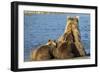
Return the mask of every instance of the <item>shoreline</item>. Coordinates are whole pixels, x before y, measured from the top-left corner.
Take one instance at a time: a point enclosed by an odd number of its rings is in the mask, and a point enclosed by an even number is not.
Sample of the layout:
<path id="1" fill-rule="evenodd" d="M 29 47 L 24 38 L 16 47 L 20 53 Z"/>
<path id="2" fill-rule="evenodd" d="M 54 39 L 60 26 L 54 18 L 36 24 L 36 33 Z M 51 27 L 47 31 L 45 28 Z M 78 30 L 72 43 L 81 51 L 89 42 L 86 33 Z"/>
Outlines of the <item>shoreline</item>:
<path id="1" fill-rule="evenodd" d="M 46 60 L 42 60 L 39 62 L 46 61 L 53 61 L 56 60 L 54 61 L 66 60 L 66 61 L 69 60 L 77 60 L 86 59 L 90 59 L 90 56 L 86 56 L 82 57 L 77 57 L 66 59 L 54 59 Z M 35 61 L 26 60 L 28 61 L 23 61 L 26 62 L 33 62 Z M 40 61 L 36 61 L 34 62 L 38 62 Z"/>

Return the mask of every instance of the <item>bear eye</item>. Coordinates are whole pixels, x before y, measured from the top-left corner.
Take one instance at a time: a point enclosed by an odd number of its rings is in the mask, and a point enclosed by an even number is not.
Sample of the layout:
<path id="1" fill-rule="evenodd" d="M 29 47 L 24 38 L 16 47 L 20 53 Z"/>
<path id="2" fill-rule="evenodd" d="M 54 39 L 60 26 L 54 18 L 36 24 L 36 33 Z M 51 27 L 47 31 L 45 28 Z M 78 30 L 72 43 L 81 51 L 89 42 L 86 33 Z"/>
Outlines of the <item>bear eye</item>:
<path id="1" fill-rule="evenodd" d="M 74 20 L 74 18 L 70 18 L 72 17 L 68 18 L 68 20 Z"/>
<path id="2" fill-rule="evenodd" d="M 77 22 L 78 22 L 78 19 L 77 18 L 73 19 Z"/>

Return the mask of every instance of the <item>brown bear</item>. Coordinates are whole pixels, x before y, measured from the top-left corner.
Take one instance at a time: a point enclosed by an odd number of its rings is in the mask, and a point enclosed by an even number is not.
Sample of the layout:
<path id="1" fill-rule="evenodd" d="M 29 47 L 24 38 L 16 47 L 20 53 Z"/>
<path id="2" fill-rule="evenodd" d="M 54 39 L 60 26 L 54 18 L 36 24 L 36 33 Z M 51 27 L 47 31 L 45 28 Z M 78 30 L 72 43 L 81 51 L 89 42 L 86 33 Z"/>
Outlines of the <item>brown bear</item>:
<path id="1" fill-rule="evenodd" d="M 52 52 L 52 48 L 53 50 L 56 46 L 56 43 L 54 41 L 50 40 L 47 41 L 49 42 L 45 45 L 41 46 L 38 48 L 32 51 L 31 58 L 32 61 L 36 60 L 35 61 L 48 60 L 53 58 Z"/>
<path id="2" fill-rule="evenodd" d="M 81 56 L 85 56 L 86 54 L 84 47 L 81 40 L 80 32 L 78 26 L 78 18 L 80 17 L 74 17 L 73 20 L 72 26 L 72 30 L 75 42 L 74 40 L 74 43 L 80 55 Z"/>
<path id="3" fill-rule="evenodd" d="M 53 55 L 55 58 L 56 59 L 67 59 L 75 57 L 74 56 L 71 49 L 70 50 L 71 46 L 70 43 L 65 41 L 61 43 L 58 44 L 60 45 L 56 45 L 58 46 L 54 49 L 53 50 Z M 69 43 L 69 44 L 68 45 L 68 43 Z"/>
<path id="4" fill-rule="evenodd" d="M 65 28 L 64 34 L 56 41 L 48 40 L 48 43 L 42 46 L 41 46 L 38 48 L 32 51 L 31 58 L 32 62 L 34 60 L 38 61 L 43 60 L 58 59 L 67 59 L 75 57 L 85 56 L 86 55 L 83 44 L 82 43 L 80 35 L 80 31 L 78 26 L 79 22 L 79 17 L 75 16 L 76 17 L 68 17 L 67 20 L 67 24 Z"/>
<path id="5" fill-rule="evenodd" d="M 76 17 L 68 17 L 67 20 L 67 24 L 65 28 L 64 34 L 58 39 L 58 42 L 61 44 L 63 44 L 64 41 L 67 42 L 66 45 L 67 49 L 70 49 L 72 54 L 75 56 L 85 56 L 86 53 L 85 52 L 83 45 L 81 41 L 80 32 L 78 27 L 79 21 L 79 17 L 75 16 Z"/>

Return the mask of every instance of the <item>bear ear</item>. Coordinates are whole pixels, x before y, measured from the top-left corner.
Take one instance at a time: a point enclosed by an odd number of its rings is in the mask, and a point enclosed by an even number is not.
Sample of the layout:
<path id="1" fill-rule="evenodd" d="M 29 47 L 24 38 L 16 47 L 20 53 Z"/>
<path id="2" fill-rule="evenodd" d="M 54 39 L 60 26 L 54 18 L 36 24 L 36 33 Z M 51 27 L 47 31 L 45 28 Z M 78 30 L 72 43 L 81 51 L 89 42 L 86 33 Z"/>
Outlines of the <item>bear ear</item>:
<path id="1" fill-rule="evenodd" d="M 70 17 L 71 19 L 71 16 L 67 16 L 67 21 Z"/>
<path id="2" fill-rule="evenodd" d="M 79 16 L 75 16 L 74 18 L 77 18 L 79 21 Z"/>
<path id="3" fill-rule="evenodd" d="M 49 39 L 48 42 L 51 42 L 51 39 Z"/>

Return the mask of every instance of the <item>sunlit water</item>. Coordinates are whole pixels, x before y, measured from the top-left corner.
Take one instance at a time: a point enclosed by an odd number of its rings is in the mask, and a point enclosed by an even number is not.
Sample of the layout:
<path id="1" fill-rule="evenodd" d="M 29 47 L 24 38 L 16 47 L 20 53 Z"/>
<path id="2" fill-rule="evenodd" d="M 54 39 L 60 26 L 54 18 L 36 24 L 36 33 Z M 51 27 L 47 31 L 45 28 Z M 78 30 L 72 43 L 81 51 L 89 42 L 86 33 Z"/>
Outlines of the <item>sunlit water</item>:
<path id="1" fill-rule="evenodd" d="M 24 61 L 28 61 L 29 60 L 30 52 L 38 46 L 43 44 L 47 43 L 48 39 L 50 39 L 54 40 L 58 39 L 58 37 L 62 35 L 64 31 L 66 24 L 67 20 L 67 16 L 79 16 L 79 27 L 81 35 L 81 39 L 83 44 L 85 48 L 86 53 L 90 53 L 90 15 L 88 14 L 71 14 L 68 13 L 64 14 L 41 14 L 25 15 L 24 18 Z"/>

